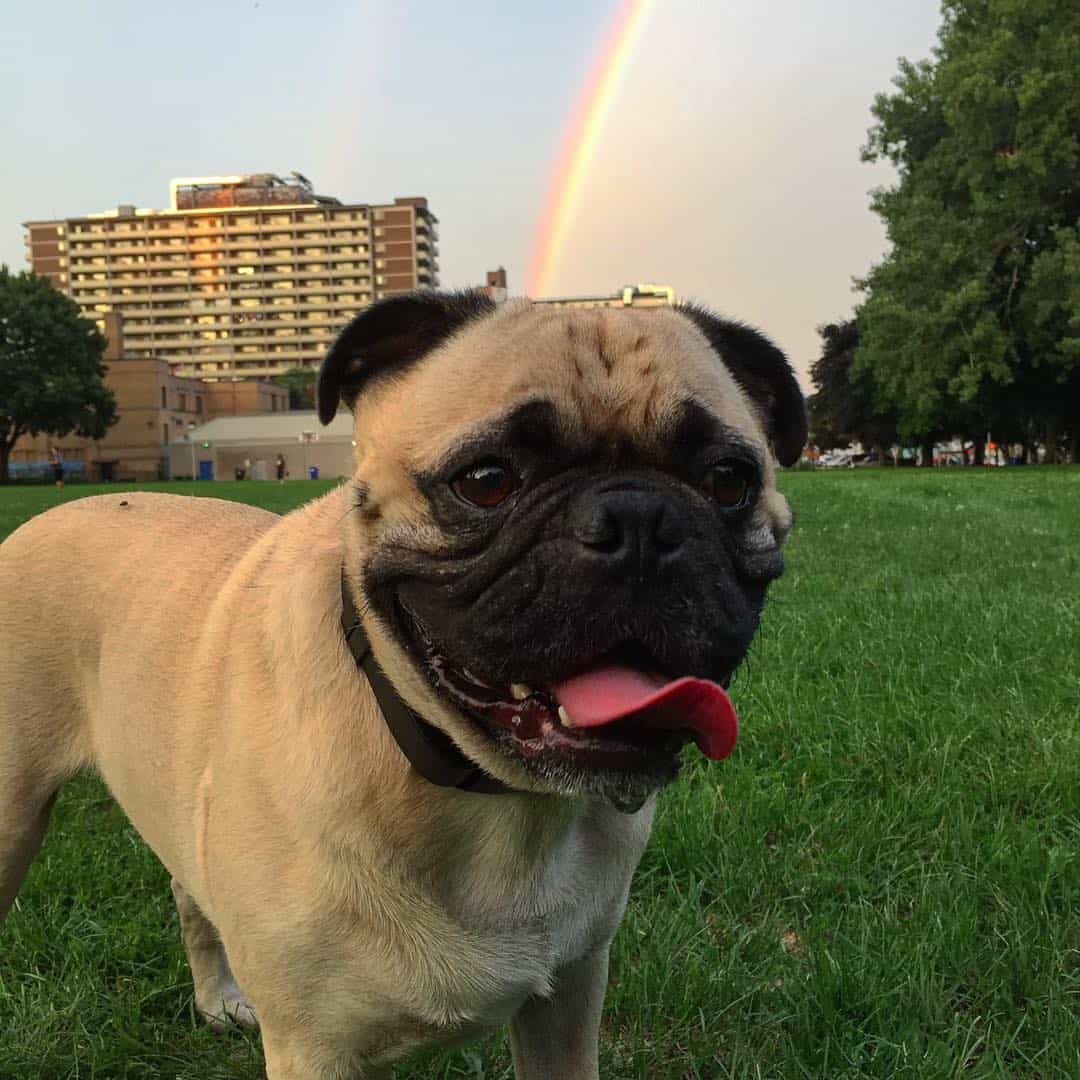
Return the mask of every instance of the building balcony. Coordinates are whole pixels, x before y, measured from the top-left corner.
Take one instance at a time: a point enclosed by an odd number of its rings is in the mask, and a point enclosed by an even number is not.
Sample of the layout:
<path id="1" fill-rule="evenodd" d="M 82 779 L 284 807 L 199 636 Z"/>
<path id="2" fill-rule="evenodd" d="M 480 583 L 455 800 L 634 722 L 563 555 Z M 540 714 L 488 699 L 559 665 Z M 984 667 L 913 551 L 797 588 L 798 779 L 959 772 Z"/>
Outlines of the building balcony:
<path id="1" fill-rule="evenodd" d="M 175 354 L 236 357 L 245 355 L 243 351 L 244 347 L 251 348 L 264 352 L 275 346 L 299 351 L 325 350 L 333 339 L 332 327 L 340 327 L 347 320 L 335 321 L 325 334 L 298 334 L 284 337 L 269 335 L 242 338 L 232 337 L 221 340 L 209 341 L 198 336 L 160 335 L 134 337 L 124 343 L 136 350 L 162 355 Z"/>

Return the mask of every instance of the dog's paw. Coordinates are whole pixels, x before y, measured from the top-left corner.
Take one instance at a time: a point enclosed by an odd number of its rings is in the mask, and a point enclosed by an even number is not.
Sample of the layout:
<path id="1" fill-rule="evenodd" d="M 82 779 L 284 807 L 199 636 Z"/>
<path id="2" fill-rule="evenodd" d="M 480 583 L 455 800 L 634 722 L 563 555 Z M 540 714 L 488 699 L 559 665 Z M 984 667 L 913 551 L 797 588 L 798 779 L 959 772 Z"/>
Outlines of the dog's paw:
<path id="1" fill-rule="evenodd" d="M 237 1027 L 258 1030 L 258 1021 L 253 1008 L 241 991 L 220 995 L 214 1002 L 196 1003 L 203 1020 L 210 1029 L 218 1033 L 227 1033 Z"/>

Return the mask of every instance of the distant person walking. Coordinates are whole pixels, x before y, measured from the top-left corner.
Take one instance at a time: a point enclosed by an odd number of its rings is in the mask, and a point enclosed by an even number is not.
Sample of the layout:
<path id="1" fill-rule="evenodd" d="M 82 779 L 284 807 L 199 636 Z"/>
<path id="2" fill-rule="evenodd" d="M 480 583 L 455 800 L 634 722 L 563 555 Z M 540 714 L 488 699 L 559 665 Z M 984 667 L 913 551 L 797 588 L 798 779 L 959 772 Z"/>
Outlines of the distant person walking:
<path id="1" fill-rule="evenodd" d="M 275 463 L 276 465 L 276 472 L 278 481 L 283 484 L 286 473 L 286 461 L 283 454 L 279 452 L 277 455 Z"/>
<path id="2" fill-rule="evenodd" d="M 61 451 L 57 447 L 53 446 L 49 448 L 48 458 L 53 471 L 54 483 L 57 490 L 63 489 L 64 476 L 63 460 Z"/>

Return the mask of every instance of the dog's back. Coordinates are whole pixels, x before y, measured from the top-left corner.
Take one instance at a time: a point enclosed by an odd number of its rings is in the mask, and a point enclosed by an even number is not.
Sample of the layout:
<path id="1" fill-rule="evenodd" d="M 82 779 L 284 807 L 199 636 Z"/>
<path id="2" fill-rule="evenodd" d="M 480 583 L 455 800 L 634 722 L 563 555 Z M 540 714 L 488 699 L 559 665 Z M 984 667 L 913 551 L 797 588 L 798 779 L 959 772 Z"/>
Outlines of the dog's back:
<path id="1" fill-rule="evenodd" d="M 40 843 L 55 792 L 76 770 L 97 760 L 95 722 L 113 685 L 140 685 L 113 675 L 102 657 L 144 665 L 146 658 L 175 650 L 232 567 L 278 517 L 265 511 L 231 502 L 138 492 L 112 494 L 70 502 L 31 519 L 0 545 L 0 743 L 0 920 L 5 914 Z M 109 639 L 132 643 L 128 648 L 107 649 Z M 142 680 L 153 680 L 159 673 L 148 669 Z"/>

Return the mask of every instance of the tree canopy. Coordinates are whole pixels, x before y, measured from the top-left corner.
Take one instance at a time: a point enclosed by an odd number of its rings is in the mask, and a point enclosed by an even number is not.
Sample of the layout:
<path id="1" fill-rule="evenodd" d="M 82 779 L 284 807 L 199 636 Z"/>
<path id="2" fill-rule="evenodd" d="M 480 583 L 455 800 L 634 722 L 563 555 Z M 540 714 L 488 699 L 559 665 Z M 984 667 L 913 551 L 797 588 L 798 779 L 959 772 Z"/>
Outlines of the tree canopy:
<path id="1" fill-rule="evenodd" d="M 1052 447 L 1066 429 L 1080 440 L 1080 49 L 1080 5 L 1062 0 L 943 0 L 943 21 L 932 59 L 917 63 L 901 60 L 894 92 L 876 96 L 872 111 L 876 120 L 862 154 L 867 161 L 890 161 L 898 172 L 898 183 L 872 193 L 872 208 L 885 222 L 891 250 L 859 283 L 865 297 L 858 315 L 858 347 L 851 376 L 872 381 L 875 401 L 883 409 L 894 409 L 900 434 L 912 439 L 992 431 L 999 438 L 1026 442 L 1039 437 Z"/>
<path id="2" fill-rule="evenodd" d="M 857 441 L 884 454 L 897 440 L 896 420 L 891 410 L 880 408 L 875 401 L 873 384 L 865 375 L 853 376 L 851 370 L 858 342 L 858 329 L 855 319 L 827 324 L 817 328 L 823 344 L 821 355 L 811 366 L 811 377 L 817 390 L 808 400 L 811 442 L 822 449 L 830 449 Z"/>
<path id="3" fill-rule="evenodd" d="M 82 437 L 101 438 L 116 419 L 115 399 L 103 381 L 106 369 L 102 361 L 106 341 L 93 322 L 82 317 L 76 304 L 52 286 L 48 279 L 26 272 L 16 274 L 0 265 L 0 481 L 7 479 L 10 453 L 17 439 L 24 435 L 52 434 L 58 438 L 73 432 Z"/>
<path id="4" fill-rule="evenodd" d="M 273 377 L 273 381 L 288 390 L 289 396 L 289 408 L 295 410 L 315 408 L 314 396 L 317 373 L 316 369 L 311 367 L 293 367 Z"/>

